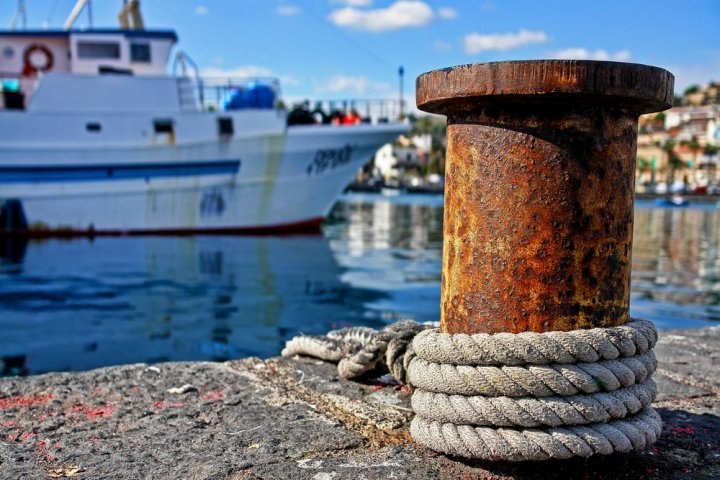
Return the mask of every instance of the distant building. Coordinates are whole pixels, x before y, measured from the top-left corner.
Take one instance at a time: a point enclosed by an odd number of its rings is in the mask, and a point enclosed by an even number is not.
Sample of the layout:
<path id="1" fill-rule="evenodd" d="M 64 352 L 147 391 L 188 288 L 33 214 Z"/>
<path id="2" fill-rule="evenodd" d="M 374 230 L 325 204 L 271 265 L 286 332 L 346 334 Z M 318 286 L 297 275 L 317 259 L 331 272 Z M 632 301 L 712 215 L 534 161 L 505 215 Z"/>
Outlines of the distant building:
<path id="1" fill-rule="evenodd" d="M 702 145 L 709 144 L 714 144 L 720 141 L 720 105 L 705 105 L 694 107 L 675 107 L 665 112 L 665 119 L 664 126 L 665 130 L 680 129 L 676 137 L 678 141 L 685 140 L 690 141 L 694 136 Z"/>

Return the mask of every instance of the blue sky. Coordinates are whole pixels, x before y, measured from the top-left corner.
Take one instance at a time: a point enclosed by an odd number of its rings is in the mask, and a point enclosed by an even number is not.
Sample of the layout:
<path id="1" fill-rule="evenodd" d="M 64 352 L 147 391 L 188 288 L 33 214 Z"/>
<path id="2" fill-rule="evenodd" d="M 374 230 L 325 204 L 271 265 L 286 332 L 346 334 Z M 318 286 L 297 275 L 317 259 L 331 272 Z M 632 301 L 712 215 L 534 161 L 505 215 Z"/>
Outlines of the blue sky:
<path id="1" fill-rule="evenodd" d="M 405 0 L 141 0 L 147 28 L 175 28 L 180 38 L 179 47 L 188 53 L 209 75 L 269 75 L 281 78 L 284 95 L 291 100 L 305 97 L 327 99 L 397 97 L 399 64 L 405 67 L 405 90 L 414 96 L 414 78 L 424 71 L 460 64 L 513 59 L 562 58 L 587 58 L 638 62 L 664 67 L 676 74 L 676 91 L 681 91 L 691 84 L 720 80 L 720 0 L 686 0 L 679 2 L 656 0 L 614 0 L 592 1 L 570 0 L 469 0 L 465 1 Z M 61 27 L 75 0 L 27 0 L 29 27 Z M 95 26 L 116 27 L 120 0 L 94 0 L 93 7 Z M 0 21 L 7 24 L 15 13 L 16 0 L 0 1 Z M 76 26 L 87 26 L 87 16 L 82 14 Z"/>

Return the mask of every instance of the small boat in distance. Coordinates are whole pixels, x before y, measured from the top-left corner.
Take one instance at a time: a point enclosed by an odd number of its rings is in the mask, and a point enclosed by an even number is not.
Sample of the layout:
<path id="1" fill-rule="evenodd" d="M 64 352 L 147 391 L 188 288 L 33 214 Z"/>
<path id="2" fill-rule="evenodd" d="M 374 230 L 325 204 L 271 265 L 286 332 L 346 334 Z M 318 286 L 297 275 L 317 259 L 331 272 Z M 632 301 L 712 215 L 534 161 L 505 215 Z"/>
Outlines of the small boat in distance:
<path id="1" fill-rule="evenodd" d="M 665 207 L 685 207 L 689 206 L 690 202 L 679 194 L 674 194 L 671 198 L 667 198 L 657 199 L 655 201 L 656 206 Z"/>
<path id="2" fill-rule="evenodd" d="M 171 30 L 145 30 L 136 0 L 125 3 L 119 29 L 72 30 L 72 22 L 86 2 L 79 0 L 64 30 L 0 30 L 0 233 L 15 232 L 37 234 L 104 234 L 246 231 L 285 231 L 318 227 L 338 197 L 360 167 L 372 158 L 378 148 L 409 129 L 407 123 L 390 121 L 392 107 L 399 115 L 401 103 L 352 105 L 366 117 L 345 123 L 294 124 L 285 109 L 279 107 L 279 83 L 272 79 L 203 79 L 188 56 L 178 51 L 174 61 L 175 75 L 165 74 L 178 36 Z"/>

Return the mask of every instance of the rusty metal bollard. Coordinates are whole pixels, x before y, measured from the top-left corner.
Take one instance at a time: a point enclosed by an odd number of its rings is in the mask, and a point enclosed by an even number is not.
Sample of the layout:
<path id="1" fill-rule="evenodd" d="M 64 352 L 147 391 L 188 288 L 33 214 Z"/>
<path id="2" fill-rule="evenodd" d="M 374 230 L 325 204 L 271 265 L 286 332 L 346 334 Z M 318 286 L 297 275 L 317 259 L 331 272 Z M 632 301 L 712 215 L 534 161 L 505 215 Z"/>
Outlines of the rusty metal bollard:
<path id="1" fill-rule="evenodd" d="M 543 60 L 473 64 L 428 72 L 417 77 L 417 108 L 448 116 L 441 317 L 441 331 L 449 333 L 544 332 L 619 325 L 628 322 L 636 145 L 639 114 L 667 109 L 672 105 L 674 78 L 669 71 L 650 66 L 612 62 Z"/>

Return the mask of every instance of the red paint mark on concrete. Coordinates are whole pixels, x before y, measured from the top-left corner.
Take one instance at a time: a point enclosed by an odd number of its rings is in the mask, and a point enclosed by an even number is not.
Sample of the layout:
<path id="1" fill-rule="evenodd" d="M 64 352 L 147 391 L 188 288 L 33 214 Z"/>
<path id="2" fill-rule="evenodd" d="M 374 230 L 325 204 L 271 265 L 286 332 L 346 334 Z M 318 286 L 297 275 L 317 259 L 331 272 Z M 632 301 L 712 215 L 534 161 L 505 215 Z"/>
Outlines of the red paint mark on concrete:
<path id="1" fill-rule="evenodd" d="M 162 409 L 174 407 L 183 407 L 184 403 L 179 402 L 175 403 L 167 403 L 160 401 L 155 401 L 152 406 L 158 409 Z"/>
<path id="2" fill-rule="evenodd" d="M 216 391 L 212 391 L 204 394 L 203 397 L 204 400 L 213 401 L 220 401 L 224 399 L 224 395 L 223 392 Z"/>
<path id="3" fill-rule="evenodd" d="M 11 409 L 9 408 L 27 407 L 48 402 L 53 398 L 53 394 L 46 394 L 44 395 L 22 396 L 11 397 L 0 399 L 0 410 Z"/>
<path id="4" fill-rule="evenodd" d="M 17 421 L 15 420 L 10 420 L 3 422 L 3 426 L 9 427 L 13 427 L 17 425 Z"/>
<path id="5" fill-rule="evenodd" d="M 14 433 L 8 434 L 6 438 L 8 439 L 6 440 L 13 442 L 17 440 L 20 434 L 20 432 L 16 432 Z"/>
<path id="6" fill-rule="evenodd" d="M 32 437 L 37 435 L 36 433 L 30 432 L 24 432 L 19 436 L 20 441 L 26 441 Z"/>
<path id="7" fill-rule="evenodd" d="M 95 436 L 91 436 L 90 439 L 91 442 L 97 443 L 99 440 L 99 438 Z"/>
<path id="8" fill-rule="evenodd" d="M 46 450 L 46 441 L 37 441 L 36 444 L 36 449 L 35 447 L 36 454 L 41 456 L 47 461 L 55 461 L 56 459 L 55 457 Z"/>
<path id="9" fill-rule="evenodd" d="M 60 449 L 61 447 L 61 443 L 57 442 L 54 445 L 53 443 L 53 448 Z"/>
<path id="10" fill-rule="evenodd" d="M 116 407 L 112 405 L 99 408 L 89 409 L 85 412 L 87 419 L 96 418 L 103 418 L 112 415 L 116 409 Z"/>
<path id="11" fill-rule="evenodd" d="M 137 392 L 141 391 L 141 388 L 139 386 L 135 386 L 131 388 L 131 390 Z"/>
<path id="12" fill-rule="evenodd" d="M 692 424 L 688 426 L 682 427 L 674 427 L 672 430 L 673 434 L 677 435 L 681 434 L 694 435 L 695 433 L 695 428 Z"/>

